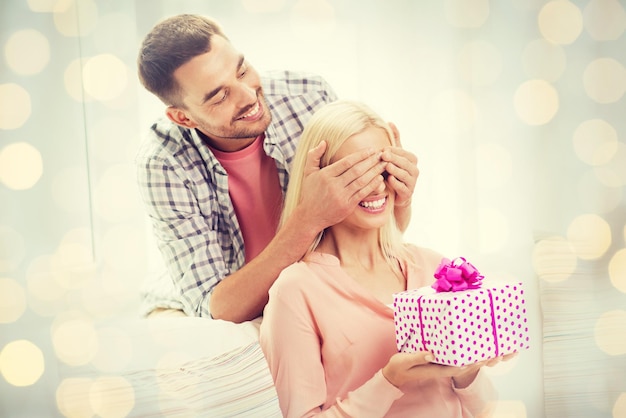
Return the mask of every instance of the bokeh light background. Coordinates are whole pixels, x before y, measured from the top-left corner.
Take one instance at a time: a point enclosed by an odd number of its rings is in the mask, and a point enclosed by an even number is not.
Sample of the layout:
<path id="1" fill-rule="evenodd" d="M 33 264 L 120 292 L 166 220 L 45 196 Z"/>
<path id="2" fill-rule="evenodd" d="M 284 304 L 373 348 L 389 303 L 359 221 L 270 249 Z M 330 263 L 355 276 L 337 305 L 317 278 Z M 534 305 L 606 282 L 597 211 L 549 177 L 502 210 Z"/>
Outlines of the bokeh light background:
<path id="1" fill-rule="evenodd" d="M 156 21 L 181 11 L 215 16 L 233 42 L 259 70 L 286 69 L 314 71 L 326 77 L 341 97 L 363 100 L 400 128 L 403 145 L 418 155 L 421 169 L 408 240 L 453 255 L 467 256 L 492 280 L 522 280 L 527 287 L 533 332 L 532 349 L 490 373 L 500 392 L 497 417 L 626 417 L 626 66 L 626 7 L 622 0 L 446 0 L 430 2 L 407 0 L 234 0 L 230 1 L 102 0 L 4 0 L 0 7 L 0 416 L 122 417 L 132 414 L 135 389 L 115 373 L 143 355 L 133 350 L 133 337 L 115 324 L 137 315 L 140 281 L 160 265 L 135 188 L 133 156 L 149 124 L 163 110 L 161 104 L 137 84 L 135 61 L 139 42 Z M 103 372 L 100 379 L 65 379 L 60 369 L 89 365 Z M 116 402 L 95 396 L 102 387 L 116 387 Z M 72 404 L 82 393 L 90 401 Z"/>

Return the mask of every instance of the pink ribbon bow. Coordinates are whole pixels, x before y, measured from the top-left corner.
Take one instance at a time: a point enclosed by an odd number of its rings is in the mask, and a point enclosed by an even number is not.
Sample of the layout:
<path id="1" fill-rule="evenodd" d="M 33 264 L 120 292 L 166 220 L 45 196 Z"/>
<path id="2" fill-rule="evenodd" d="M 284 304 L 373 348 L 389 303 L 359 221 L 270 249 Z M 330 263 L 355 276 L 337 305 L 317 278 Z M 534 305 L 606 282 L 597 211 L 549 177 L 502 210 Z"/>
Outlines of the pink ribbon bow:
<path id="1" fill-rule="evenodd" d="M 484 278 L 476 268 L 463 257 L 458 257 L 451 261 L 444 257 L 434 274 L 436 281 L 432 286 L 437 292 L 453 292 L 480 288 L 482 279 Z"/>

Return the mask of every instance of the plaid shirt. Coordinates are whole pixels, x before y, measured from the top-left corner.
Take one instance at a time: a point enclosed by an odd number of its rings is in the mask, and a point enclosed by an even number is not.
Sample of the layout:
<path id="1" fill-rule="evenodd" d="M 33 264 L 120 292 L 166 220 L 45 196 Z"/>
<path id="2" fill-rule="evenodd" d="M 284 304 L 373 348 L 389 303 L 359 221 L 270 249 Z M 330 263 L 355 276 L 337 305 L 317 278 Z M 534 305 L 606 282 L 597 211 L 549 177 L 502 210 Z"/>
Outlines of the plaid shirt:
<path id="1" fill-rule="evenodd" d="M 137 156 L 137 171 L 140 193 L 151 221 L 157 244 L 167 269 L 166 273 L 148 278 L 143 289 L 144 314 L 158 307 L 181 309 L 189 316 L 210 316 L 209 297 L 212 290 L 222 279 L 241 268 L 245 261 L 244 242 L 232 203 L 229 196 L 227 173 L 195 131 L 175 125 L 164 117 L 153 125 Z M 313 113 L 324 104 L 337 99 L 334 91 L 321 77 L 289 72 L 275 72 L 262 78 L 265 96 L 273 119 L 265 133 L 264 152 L 276 161 L 280 183 L 284 194 L 288 182 L 290 165 L 295 153 L 296 145 L 305 124 Z"/>

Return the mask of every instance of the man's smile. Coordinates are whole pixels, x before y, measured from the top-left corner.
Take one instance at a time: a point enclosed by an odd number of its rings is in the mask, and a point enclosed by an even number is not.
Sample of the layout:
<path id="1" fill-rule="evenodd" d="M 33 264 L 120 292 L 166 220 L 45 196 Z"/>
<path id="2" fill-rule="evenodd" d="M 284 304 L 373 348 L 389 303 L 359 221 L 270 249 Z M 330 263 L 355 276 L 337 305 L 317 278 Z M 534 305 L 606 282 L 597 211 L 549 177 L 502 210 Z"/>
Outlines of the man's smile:
<path id="1" fill-rule="evenodd" d="M 256 120 L 262 115 L 260 101 L 261 100 L 257 100 L 257 101 L 253 107 L 246 113 L 239 117 L 235 119 L 237 120 L 245 120 L 249 121 Z"/>

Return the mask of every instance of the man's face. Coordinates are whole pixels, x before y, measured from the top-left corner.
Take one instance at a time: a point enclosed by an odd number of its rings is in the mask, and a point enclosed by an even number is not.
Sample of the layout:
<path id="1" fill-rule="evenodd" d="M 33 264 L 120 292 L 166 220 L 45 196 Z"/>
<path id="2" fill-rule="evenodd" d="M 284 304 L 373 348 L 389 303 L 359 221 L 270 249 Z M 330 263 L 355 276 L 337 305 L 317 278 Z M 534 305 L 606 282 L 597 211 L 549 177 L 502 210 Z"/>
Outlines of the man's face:
<path id="1" fill-rule="evenodd" d="M 214 35 L 210 52 L 197 56 L 176 70 L 174 76 L 182 91 L 183 107 L 170 107 L 167 111 L 168 116 L 176 123 L 191 128 L 195 128 L 205 135 L 210 145 L 223 151 L 234 151 L 245 148 L 266 130 L 271 120 L 271 115 L 264 98 L 259 76 L 238 51 L 226 39 Z"/>

